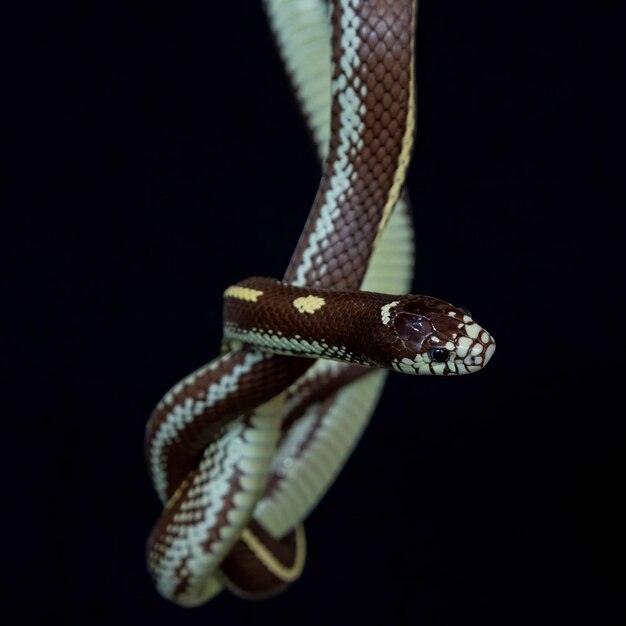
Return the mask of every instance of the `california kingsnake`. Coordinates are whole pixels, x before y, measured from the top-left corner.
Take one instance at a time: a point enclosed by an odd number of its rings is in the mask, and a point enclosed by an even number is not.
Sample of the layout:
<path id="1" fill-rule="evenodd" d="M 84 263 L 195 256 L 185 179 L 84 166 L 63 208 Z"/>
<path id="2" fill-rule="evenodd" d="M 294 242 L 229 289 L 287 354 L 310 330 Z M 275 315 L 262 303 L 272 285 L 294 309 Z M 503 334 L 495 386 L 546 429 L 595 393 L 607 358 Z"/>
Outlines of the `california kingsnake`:
<path id="1" fill-rule="evenodd" d="M 381 392 L 386 373 L 353 364 L 387 367 L 410 373 L 458 374 L 483 368 L 495 348 L 494 340 L 462 310 L 432 298 L 356 293 L 362 287 L 372 291 L 404 293 L 411 287 L 412 237 L 406 202 L 400 198 L 413 141 L 415 4 L 410 0 L 333 0 L 331 7 L 332 37 L 328 37 L 325 5 L 319 0 L 266 0 L 266 8 L 298 97 L 321 154 L 327 154 L 319 190 L 302 235 L 281 283 L 267 279 L 248 279 L 225 292 L 225 337 L 222 355 L 181 381 L 157 405 L 146 428 L 146 452 L 151 478 L 165 508 L 148 539 L 147 564 L 161 594 L 182 605 L 193 606 L 212 598 L 225 585 L 242 596 L 261 597 L 278 591 L 298 577 L 305 562 L 304 532 L 301 523 L 331 484 L 362 432 Z M 332 69 L 329 65 L 328 40 L 332 41 Z M 349 363 L 321 360 L 317 357 L 344 359 Z M 383 230 L 397 202 L 398 206 L 387 229 Z M 332 103 L 325 93 L 332 84 Z"/>

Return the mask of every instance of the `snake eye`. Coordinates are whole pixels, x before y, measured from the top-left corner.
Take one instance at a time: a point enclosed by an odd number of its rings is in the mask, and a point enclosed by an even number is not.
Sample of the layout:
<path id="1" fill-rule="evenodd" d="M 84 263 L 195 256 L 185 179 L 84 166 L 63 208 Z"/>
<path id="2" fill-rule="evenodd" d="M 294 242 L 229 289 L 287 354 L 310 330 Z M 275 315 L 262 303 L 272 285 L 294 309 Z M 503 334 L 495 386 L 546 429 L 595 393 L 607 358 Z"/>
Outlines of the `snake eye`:
<path id="1" fill-rule="evenodd" d="M 445 362 L 448 358 L 449 353 L 446 349 L 440 348 L 436 348 L 428 351 L 428 355 L 432 361 L 440 363 L 441 362 Z"/>

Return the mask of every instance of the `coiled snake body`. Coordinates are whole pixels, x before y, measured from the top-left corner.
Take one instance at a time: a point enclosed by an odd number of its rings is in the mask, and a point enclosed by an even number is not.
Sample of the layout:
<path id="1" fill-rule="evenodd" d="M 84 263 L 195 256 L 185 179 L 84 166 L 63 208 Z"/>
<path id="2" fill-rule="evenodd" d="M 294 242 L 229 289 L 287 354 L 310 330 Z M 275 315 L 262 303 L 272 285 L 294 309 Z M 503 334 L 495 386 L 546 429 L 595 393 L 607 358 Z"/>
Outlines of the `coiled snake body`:
<path id="1" fill-rule="evenodd" d="M 165 507 L 148 539 L 147 564 L 161 594 L 187 607 L 205 602 L 226 586 L 243 596 L 262 597 L 279 590 L 300 576 L 306 554 L 302 521 L 327 490 L 360 436 L 382 389 L 386 371 L 366 369 L 364 365 L 415 374 L 464 374 L 483 368 L 496 348 L 492 338 L 464 310 L 427 296 L 393 296 L 357 290 L 405 293 L 411 287 L 412 237 L 406 201 L 400 197 L 412 146 L 414 126 L 414 55 L 415 5 L 411 0 L 335 0 L 331 4 L 331 37 L 327 39 L 326 9 L 320 0 L 266 0 L 266 8 L 302 108 L 321 154 L 326 154 L 321 183 L 310 215 L 282 282 L 261 278 L 248 279 L 226 289 L 223 354 L 176 385 L 156 406 L 146 429 L 146 452 L 151 479 Z M 328 41 L 332 41 L 332 70 L 329 63 Z M 332 101 L 325 95 L 329 81 L 332 86 Z"/>

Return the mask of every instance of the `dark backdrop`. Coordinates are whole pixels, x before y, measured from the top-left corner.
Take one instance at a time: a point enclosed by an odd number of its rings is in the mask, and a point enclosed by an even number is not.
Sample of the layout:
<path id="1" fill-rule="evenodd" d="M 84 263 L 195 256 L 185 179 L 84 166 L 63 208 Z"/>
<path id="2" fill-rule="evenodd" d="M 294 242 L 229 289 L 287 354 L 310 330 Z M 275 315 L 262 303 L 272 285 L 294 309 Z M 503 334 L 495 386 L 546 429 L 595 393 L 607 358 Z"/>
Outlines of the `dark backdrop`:
<path id="1" fill-rule="evenodd" d="M 246 603 L 227 594 L 192 612 L 178 609 L 156 595 L 144 567 L 143 542 L 160 509 L 146 475 L 142 451 L 144 425 L 153 406 L 168 387 L 219 351 L 222 290 L 247 275 L 282 276 L 319 182 L 317 164 L 257 2 L 71 5 L 48 4 L 23 16 L 9 34 L 7 99 L 15 105 L 7 118 L 10 142 L 3 254 L 6 380 L 3 438 L 7 466 L 3 510 L 9 553 L 10 594 L 29 623 L 95 624 L 340 624 L 576 624 L 587 598 L 600 610 L 621 593 L 610 567 L 617 537 L 623 446 L 623 345 L 620 322 L 620 225 L 612 212 L 613 128 L 605 96 L 597 88 L 613 81 L 611 16 L 596 7 L 592 15 L 553 3 L 423 1 L 418 25 L 418 138 L 407 183 L 415 206 L 418 248 L 414 289 L 464 305 L 497 338 L 498 350 L 488 368 L 479 375 L 449 379 L 391 376 L 376 415 L 347 468 L 307 523 L 310 553 L 304 576 L 288 593 L 262 603 Z"/>

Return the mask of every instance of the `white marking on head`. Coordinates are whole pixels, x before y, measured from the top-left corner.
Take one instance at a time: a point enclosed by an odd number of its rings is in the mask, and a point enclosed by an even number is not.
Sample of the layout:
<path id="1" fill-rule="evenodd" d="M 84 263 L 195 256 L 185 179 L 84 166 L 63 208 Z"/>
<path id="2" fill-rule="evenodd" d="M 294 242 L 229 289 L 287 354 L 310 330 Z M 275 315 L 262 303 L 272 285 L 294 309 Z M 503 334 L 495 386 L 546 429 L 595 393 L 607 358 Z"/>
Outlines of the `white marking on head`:
<path id="1" fill-rule="evenodd" d="M 410 364 L 401 362 L 397 365 L 402 372 L 410 374 L 415 374 L 416 370 L 414 365 L 415 364 L 411 363 Z M 404 358 L 403 361 L 405 360 Z"/>
<path id="2" fill-rule="evenodd" d="M 460 337 L 457 343 L 457 349 L 456 351 L 459 358 L 463 359 L 467 354 L 469 349 L 473 342 L 467 337 Z"/>
<path id="3" fill-rule="evenodd" d="M 444 373 L 446 368 L 446 362 L 430 362 L 430 367 L 433 373 L 437 375 L 440 375 Z"/>
<path id="4" fill-rule="evenodd" d="M 477 324 L 473 322 L 468 322 L 465 327 L 465 334 L 472 339 L 476 339 L 480 333 L 481 327 Z"/>
<path id="5" fill-rule="evenodd" d="M 424 362 L 419 365 L 418 369 L 418 373 L 421 375 L 431 375 L 434 373 L 433 372 L 430 367 L 430 363 Z"/>
<path id="6" fill-rule="evenodd" d="M 476 342 L 472 348 L 471 351 L 471 355 L 474 356 L 478 356 L 483 350 L 483 344 Z"/>
<path id="7" fill-rule="evenodd" d="M 389 324 L 391 317 L 390 312 L 391 308 L 398 305 L 400 301 L 394 301 L 386 304 L 381 307 L 381 318 L 384 325 Z"/>

